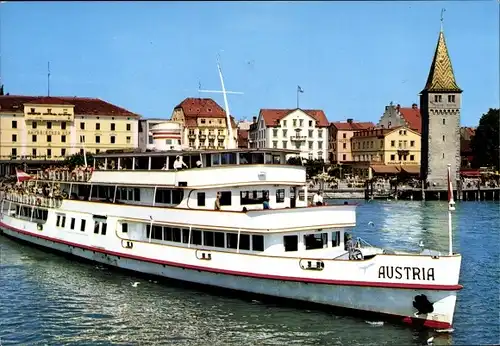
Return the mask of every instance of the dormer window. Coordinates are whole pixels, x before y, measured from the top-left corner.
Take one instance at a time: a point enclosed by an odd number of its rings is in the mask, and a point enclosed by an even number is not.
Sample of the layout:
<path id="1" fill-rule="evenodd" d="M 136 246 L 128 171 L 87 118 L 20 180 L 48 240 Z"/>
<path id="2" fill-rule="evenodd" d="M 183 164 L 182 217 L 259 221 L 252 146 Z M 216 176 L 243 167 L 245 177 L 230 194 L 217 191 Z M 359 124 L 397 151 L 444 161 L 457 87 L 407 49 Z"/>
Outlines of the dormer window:
<path id="1" fill-rule="evenodd" d="M 205 124 L 206 120 L 205 122 L 205 119 L 201 119 L 200 122 L 201 124 Z"/>
<path id="2" fill-rule="evenodd" d="M 35 108 L 31 108 L 30 111 L 30 113 L 35 113 Z"/>
<path id="3" fill-rule="evenodd" d="M 450 103 L 454 103 L 455 101 L 455 95 L 448 95 L 448 102 Z"/>
<path id="4" fill-rule="evenodd" d="M 439 103 L 437 102 L 442 102 L 442 95 L 434 95 L 434 102 Z"/>

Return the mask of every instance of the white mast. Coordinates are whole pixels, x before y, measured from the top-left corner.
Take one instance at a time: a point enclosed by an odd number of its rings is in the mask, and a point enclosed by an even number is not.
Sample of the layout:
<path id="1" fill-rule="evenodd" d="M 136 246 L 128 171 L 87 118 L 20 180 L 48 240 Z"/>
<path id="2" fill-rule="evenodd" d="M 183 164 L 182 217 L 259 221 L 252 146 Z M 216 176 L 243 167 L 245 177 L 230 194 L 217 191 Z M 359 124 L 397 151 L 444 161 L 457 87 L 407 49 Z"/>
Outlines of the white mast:
<path id="1" fill-rule="evenodd" d="M 453 192 L 451 172 L 451 164 L 448 164 L 448 197 L 448 203 L 449 201 L 448 210 L 448 224 L 449 246 L 449 256 L 453 255 L 453 249 L 452 228 L 452 213 L 455 209 L 455 204 L 453 196 Z"/>
<path id="2" fill-rule="evenodd" d="M 226 91 L 221 67 L 220 65 L 219 56 L 217 58 L 217 66 L 221 83 L 222 91 L 212 90 L 198 90 L 199 92 L 212 93 L 222 93 L 224 98 L 225 109 L 226 115 L 226 119 L 228 130 L 228 135 L 229 137 L 227 143 L 227 148 L 232 149 L 236 148 L 232 126 L 231 120 L 230 116 L 231 116 L 228 103 L 227 94 L 243 94 L 243 92 Z"/>

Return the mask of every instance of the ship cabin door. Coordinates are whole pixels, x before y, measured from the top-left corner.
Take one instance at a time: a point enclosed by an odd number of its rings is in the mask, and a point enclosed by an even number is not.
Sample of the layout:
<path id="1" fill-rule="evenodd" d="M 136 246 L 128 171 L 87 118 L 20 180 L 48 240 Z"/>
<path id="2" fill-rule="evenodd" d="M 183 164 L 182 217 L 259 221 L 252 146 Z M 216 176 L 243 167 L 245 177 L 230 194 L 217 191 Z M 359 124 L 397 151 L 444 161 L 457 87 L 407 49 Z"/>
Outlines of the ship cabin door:
<path id="1" fill-rule="evenodd" d="M 295 208 L 296 206 L 296 187 L 291 187 L 290 190 L 290 208 Z"/>

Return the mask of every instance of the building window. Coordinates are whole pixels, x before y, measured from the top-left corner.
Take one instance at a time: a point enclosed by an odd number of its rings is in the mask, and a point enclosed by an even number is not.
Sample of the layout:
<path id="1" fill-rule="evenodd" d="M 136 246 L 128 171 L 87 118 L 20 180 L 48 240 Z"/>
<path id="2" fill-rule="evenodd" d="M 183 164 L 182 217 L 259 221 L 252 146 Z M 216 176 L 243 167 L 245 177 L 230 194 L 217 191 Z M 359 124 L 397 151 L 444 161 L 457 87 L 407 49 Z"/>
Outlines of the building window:
<path id="1" fill-rule="evenodd" d="M 35 157 L 37 156 L 37 152 L 36 148 L 33 148 L 32 151 L 32 156 Z"/>
<path id="2" fill-rule="evenodd" d="M 442 137 L 443 143 L 445 140 L 445 135 L 443 135 Z"/>
<path id="3" fill-rule="evenodd" d="M 345 161 L 346 161 L 346 154 L 343 154 L 342 160 Z"/>
<path id="4" fill-rule="evenodd" d="M 321 149 L 323 149 L 323 143 L 324 142 L 320 141 L 318 143 L 318 150 Z"/>
<path id="5" fill-rule="evenodd" d="M 37 128 L 37 122 L 33 121 L 32 124 L 32 128 L 35 129 Z"/>
<path id="6" fill-rule="evenodd" d="M 80 143 L 85 143 L 85 137 L 86 136 L 82 135 L 80 137 Z"/>
<path id="7" fill-rule="evenodd" d="M 442 102 L 442 95 L 434 95 L 434 102 Z"/>
<path id="8" fill-rule="evenodd" d="M 64 142 L 62 143 L 66 142 L 66 135 L 62 135 L 61 138 L 61 142 Z"/>
<path id="9" fill-rule="evenodd" d="M 47 122 L 46 127 L 48 128 L 46 129 L 51 129 L 52 127 L 52 123 L 51 122 Z"/>
<path id="10" fill-rule="evenodd" d="M 313 130 L 309 130 L 308 132 L 308 136 L 311 137 L 313 137 Z"/>
<path id="11" fill-rule="evenodd" d="M 79 153 L 81 154 L 79 155 L 84 155 L 84 149 L 82 149 L 84 148 L 80 149 Z"/>
<path id="12" fill-rule="evenodd" d="M 443 152 L 442 156 L 443 160 L 445 158 L 445 154 Z"/>
<path id="13" fill-rule="evenodd" d="M 443 123 L 441 124 L 446 125 L 446 121 L 443 117 L 442 122 Z"/>
<path id="14" fill-rule="evenodd" d="M 287 147 L 287 141 L 283 141 L 282 145 L 283 143 L 283 148 L 286 149 Z"/>
<path id="15" fill-rule="evenodd" d="M 273 148 L 277 148 L 277 144 L 278 142 L 277 141 L 273 141 Z"/>
<path id="16" fill-rule="evenodd" d="M 110 125 L 110 129 L 111 131 L 115 131 L 115 123 L 111 123 Z"/>
<path id="17" fill-rule="evenodd" d="M 37 142 L 37 135 L 32 135 L 32 142 Z"/>
<path id="18" fill-rule="evenodd" d="M 17 148 L 12 148 L 11 153 L 12 156 L 15 157 L 17 156 Z"/>
<path id="19" fill-rule="evenodd" d="M 83 122 L 80 123 L 80 128 L 81 130 L 85 130 L 85 123 Z"/>
<path id="20" fill-rule="evenodd" d="M 277 137 L 278 135 L 278 130 L 277 129 L 273 129 L 273 137 Z"/>
<path id="21" fill-rule="evenodd" d="M 61 156 L 63 156 L 63 158 L 66 154 L 66 149 L 64 148 L 62 149 L 61 150 Z"/>
<path id="22" fill-rule="evenodd" d="M 131 124 L 126 124 L 126 129 L 127 131 L 131 131 Z"/>
<path id="23" fill-rule="evenodd" d="M 153 144 L 153 137 L 152 136 L 148 136 L 148 144 Z"/>
<path id="24" fill-rule="evenodd" d="M 450 103 L 454 103 L 455 101 L 455 95 L 448 95 L 448 102 Z"/>
<path id="25" fill-rule="evenodd" d="M 96 123 L 96 130 L 100 130 L 100 123 Z"/>
<path id="26" fill-rule="evenodd" d="M 17 122 L 18 121 L 14 120 L 12 122 L 12 127 L 13 129 L 17 128 Z"/>
<path id="27" fill-rule="evenodd" d="M 323 137 L 322 134 L 323 133 L 321 129 L 319 129 L 318 132 L 318 138 L 322 138 Z"/>
<path id="28" fill-rule="evenodd" d="M 285 128 L 287 125 L 287 121 L 285 120 L 283 120 L 282 123 Z"/>
<path id="29" fill-rule="evenodd" d="M 347 147 L 347 143 L 343 143 L 343 149 L 346 149 Z"/>
<path id="30" fill-rule="evenodd" d="M 61 129 L 64 130 L 66 129 L 66 122 L 61 122 Z"/>
<path id="31" fill-rule="evenodd" d="M 293 126 L 295 127 L 297 122 L 296 119 L 293 119 Z"/>
<path id="32" fill-rule="evenodd" d="M 390 160 L 393 161 L 395 160 L 395 154 L 391 154 L 390 156 Z"/>
<path id="33" fill-rule="evenodd" d="M 313 143 L 311 140 L 308 144 L 310 150 L 314 149 L 313 148 Z"/>
<path id="34" fill-rule="evenodd" d="M 391 147 L 395 147 L 395 140 L 391 140 Z"/>
<path id="35" fill-rule="evenodd" d="M 18 135 L 14 134 L 12 136 L 12 142 L 17 142 L 17 136 Z"/>
<path id="36" fill-rule="evenodd" d="M 51 149 L 47 149 L 47 157 L 49 157 L 49 159 L 52 155 Z"/>
<path id="37" fill-rule="evenodd" d="M 410 142 L 410 147 L 414 147 L 415 143 L 414 139 L 413 141 L 412 139 Z"/>
<path id="38" fill-rule="evenodd" d="M 100 153 L 100 149 L 96 149 L 96 154 L 99 154 Z"/>
<path id="39" fill-rule="evenodd" d="M 51 135 L 47 135 L 47 142 L 52 142 L 52 136 Z"/>
<path id="40" fill-rule="evenodd" d="M 410 155 L 410 161 L 414 161 L 414 155 Z"/>
<path id="41" fill-rule="evenodd" d="M 126 143 L 129 144 L 130 144 L 131 140 L 131 138 L 132 137 L 128 136 L 126 138 Z"/>
<path id="42" fill-rule="evenodd" d="M 287 131 L 285 128 L 283 131 L 283 137 L 287 137 Z"/>
<path id="43" fill-rule="evenodd" d="M 100 136 L 95 136 L 95 141 L 96 143 L 100 143 Z"/>
<path id="44" fill-rule="evenodd" d="M 346 136 L 346 133 L 343 133 L 343 137 L 345 140 Z"/>
<path id="45" fill-rule="evenodd" d="M 115 143 L 115 136 L 111 136 L 110 139 L 110 143 L 113 144 Z"/>

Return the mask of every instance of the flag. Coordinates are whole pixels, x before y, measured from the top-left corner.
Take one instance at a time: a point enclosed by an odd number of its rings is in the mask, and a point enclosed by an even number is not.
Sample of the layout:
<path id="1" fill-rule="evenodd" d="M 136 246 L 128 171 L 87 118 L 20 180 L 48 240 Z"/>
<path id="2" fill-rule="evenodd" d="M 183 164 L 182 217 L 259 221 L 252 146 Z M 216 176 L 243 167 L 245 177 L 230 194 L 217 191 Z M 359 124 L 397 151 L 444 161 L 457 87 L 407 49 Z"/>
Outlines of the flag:
<path id="1" fill-rule="evenodd" d="M 28 174 L 22 170 L 16 168 L 16 172 L 17 182 L 23 182 L 28 180 L 35 179 L 35 177 L 29 174 Z"/>
<path id="2" fill-rule="evenodd" d="M 297 92 L 304 93 L 303 89 L 299 86 L 297 88 Z"/>
<path id="3" fill-rule="evenodd" d="M 454 204 L 455 206 L 455 204 L 453 196 L 453 189 L 451 175 L 451 169 L 449 164 L 448 167 L 448 194 L 449 210 L 451 211 L 455 210 Z"/>

